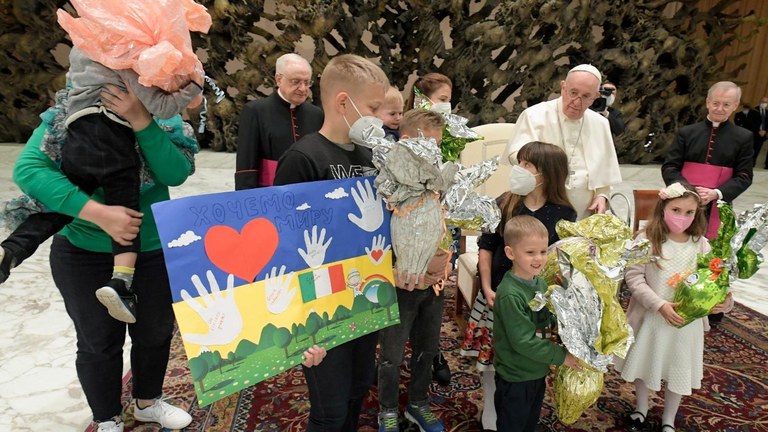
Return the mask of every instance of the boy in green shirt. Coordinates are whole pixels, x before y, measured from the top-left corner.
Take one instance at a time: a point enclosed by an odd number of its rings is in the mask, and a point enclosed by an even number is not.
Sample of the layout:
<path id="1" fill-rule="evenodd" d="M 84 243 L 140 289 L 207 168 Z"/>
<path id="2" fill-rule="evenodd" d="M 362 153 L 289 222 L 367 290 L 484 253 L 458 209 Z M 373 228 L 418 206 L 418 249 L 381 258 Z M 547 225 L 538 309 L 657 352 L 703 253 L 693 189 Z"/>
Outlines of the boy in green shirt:
<path id="1" fill-rule="evenodd" d="M 524 215 L 511 218 L 504 227 L 505 254 L 513 263 L 512 269 L 506 273 L 497 290 L 494 308 L 494 341 L 495 355 L 494 360 L 496 388 L 494 398 L 497 414 L 497 430 L 506 432 L 519 431 L 536 431 L 545 392 L 545 378 L 552 364 L 581 369 L 578 361 L 562 346 L 540 336 L 556 323 L 556 317 L 545 308 L 537 312 L 532 310 L 528 304 L 537 291 L 544 293 L 548 286 L 538 276 L 547 260 L 548 232 L 545 226 L 534 217 Z"/>

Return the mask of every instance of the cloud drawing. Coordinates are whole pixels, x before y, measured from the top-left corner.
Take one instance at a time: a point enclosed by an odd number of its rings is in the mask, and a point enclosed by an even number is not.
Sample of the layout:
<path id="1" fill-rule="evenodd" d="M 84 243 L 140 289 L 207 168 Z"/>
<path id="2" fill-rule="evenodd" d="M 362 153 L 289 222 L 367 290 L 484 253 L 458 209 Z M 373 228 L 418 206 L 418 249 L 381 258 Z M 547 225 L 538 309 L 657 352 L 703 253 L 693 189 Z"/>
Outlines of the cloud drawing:
<path id="1" fill-rule="evenodd" d="M 342 187 L 340 187 L 330 192 L 325 195 L 325 198 L 332 199 L 339 199 L 344 198 L 349 196 Z"/>
<path id="2" fill-rule="evenodd" d="M 306 210 L 311 208 L 311 206 L 307 203 L 306 202 L 300 205 L 301 206 L 296 207 L 296 210 Z"/>
<path id="3" fill-rule="evenodd" d="M 184 232 L 180 237 L 168 243 L 168 248 L 181 247 L 187 246 L 192 243 L 201 240 L 202 238 L 189 229 L 188 231 Z"/>

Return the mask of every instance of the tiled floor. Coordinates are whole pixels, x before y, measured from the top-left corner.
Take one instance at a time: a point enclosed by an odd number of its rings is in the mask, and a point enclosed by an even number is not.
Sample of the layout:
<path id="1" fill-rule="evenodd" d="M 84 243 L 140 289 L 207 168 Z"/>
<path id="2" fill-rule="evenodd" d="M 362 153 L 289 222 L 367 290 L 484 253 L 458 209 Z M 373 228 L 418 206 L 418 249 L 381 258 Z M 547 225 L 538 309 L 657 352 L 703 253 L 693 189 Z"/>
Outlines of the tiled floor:
<path id="1" fill-rule="evenodd" d="M 41 430 L 62 431 L 83 431 L 90 420 L 90 412 L 78 382 L 74 368 L 75 350 L 74 329 L 65 311 L 58 292 L 52 282 L 48 266 L 48 243 L 29 260 L 13 271 L 12 277 L 0 287 L 0 432 Z M 205 151 L 198 156 L 197 173 L 182 186 L 172 191 L 174 197 L 221 191 L 233 189 L 234 154 Z M 768 316 L 768 269 L 764 268 L 751 279 L 736 283 L 734 289 L 737 300 Z M 621 167 L 624 183 L 615 190 L 631 195 L 632 189 L 651 189 L 663 186 L 658 165 L 625 165 Z M 17 195 L 19 191 L 11 179 L 11 171 L 21 146 L 0 143 L 0 201 Z M 757 169 L 752 187 L 735 202 L 736 211 L 740 212 L 756 203 L 768 202 L 768 171 Z"/>

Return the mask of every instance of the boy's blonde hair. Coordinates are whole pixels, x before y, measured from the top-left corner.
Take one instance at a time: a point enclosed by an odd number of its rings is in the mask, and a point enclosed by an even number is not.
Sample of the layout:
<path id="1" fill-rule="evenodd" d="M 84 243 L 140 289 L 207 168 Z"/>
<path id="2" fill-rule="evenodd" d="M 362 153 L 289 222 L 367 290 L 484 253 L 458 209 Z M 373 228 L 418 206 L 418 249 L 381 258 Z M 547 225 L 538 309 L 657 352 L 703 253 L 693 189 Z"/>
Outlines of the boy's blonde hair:
<path id="1" fill-rule="evenodd" d="M 402 94 L 399 89 L 395 86 L 390 86 L 386 92 L 384 102 L 386 106 L 393 105 L 398 105 L 402 109 L 404 104 L 404 100 Z"/>
<path id="2" fill-rule="evenodd" d="M 406 112 L 403 116 L 399 129 L 401 135 L 407 135 L 411 137 L 419 137 L 419 131 L 424 131 L 428 129 L 438 129 L 442 130 L 445 122 L 442 116 L 434 111 L 423 109 L 413 109 Z"/>
<path id="3" fill-rule="evenodd" d="M 525 215 L 521 215 L 513 217 L 507 221 L 504 227 L 504 240 L 505 246 L 513 247 L 522 239 L 528 237 L 542 237 L 548 239 L 549 235 L 547 228 L 544 224 L 533 216 Z"/>
<path id="4" fill-rule="evenodd" d="M 325 67 L 321 75 L 320 84 L 321 98 L 324 106 L 326 102 L 331 103 L 334 97 L 341 91 L 346 91 L 352 94 L 353 98 L 355 93 L 361 93 L 368 87 L 372 85 L 380 85 L 385 89 L 390 86 L 388 78 L 379 66 L 364 58 L 353 54 L 344 54 L 332 58 Z"/>

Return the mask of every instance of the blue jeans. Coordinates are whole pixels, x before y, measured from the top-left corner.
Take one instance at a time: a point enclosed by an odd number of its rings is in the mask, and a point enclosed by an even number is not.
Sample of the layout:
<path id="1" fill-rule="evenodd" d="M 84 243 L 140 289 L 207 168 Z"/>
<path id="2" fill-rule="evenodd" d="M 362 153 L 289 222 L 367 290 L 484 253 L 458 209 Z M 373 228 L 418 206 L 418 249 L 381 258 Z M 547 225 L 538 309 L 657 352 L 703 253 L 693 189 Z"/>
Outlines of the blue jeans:
<path id="1" fill-rule="evenodd" d="M 373 383 L 375 368 L 375 354 L 378 335 L 374 332 L 329 350 L 326 357 L 319 365 L 312 367 L 304 367 L 303 370 L 309 391 L 310 407 L 309 420 L 306 431 L 311 432 L 357 432 L 357 426 L 363 402 Z"/>
<path id="2" fill-rule="evenodd" d="M 411 378 L 409 388 L 409 403 L 421 403 L 427 401 L 427 392 L 432 379 L 432 368 L 433 360 L 438 353 L 444 298 L 443 293 L 436 295 L 431 287 L 424 290 L 409 291 L 396 288 L 400 318 L 400 323 L 378 331 L 381 348 L 378 382 L 379 403 L 382 410 L 398 409 L 398 392 L 400 377 L 400 366 L 403 360 L 406 343 L 410 337 L 412 351 L 411 366 Z"/>
<path id="3" fill-rule="evenodd" d="M 544 378 L 521 382 L 507 382 L 496 373 L 495 377 L 496 387 L 494 399 L 497 415 L 497 430 L 508 432 L 536 432 L 538 423 L 545 394 L 546 382 Z"/>
<path id="4" fill-rule="evenodd" d="M 125 341 L 126 325 L 132 341 L 131 354 L 131 367 L 133 375 L 133 397 L 137 399 L 153 399 L 161 396 L 174 327 L 174 317 L 170 287 L 167 276 L 162 250 L 143 252 L 138 255 L 133 284 L 133 289 L 138 298 L 135 324 L 128 325 L 111 317 L 95 296 L 95 292 L 112 274 L 113 258 L 111 253 L 96 253 L 73 246 L 65 237 L 56 235 L 51 248 L 50 261 L 53 279 L 63 298 L 66 310 L 73 322 L 77 337 L 76 368 L 79 380 L 96 421 L 105 421 L 122 413 L 121 396 L 122 390 L 123 346 Z"/>

